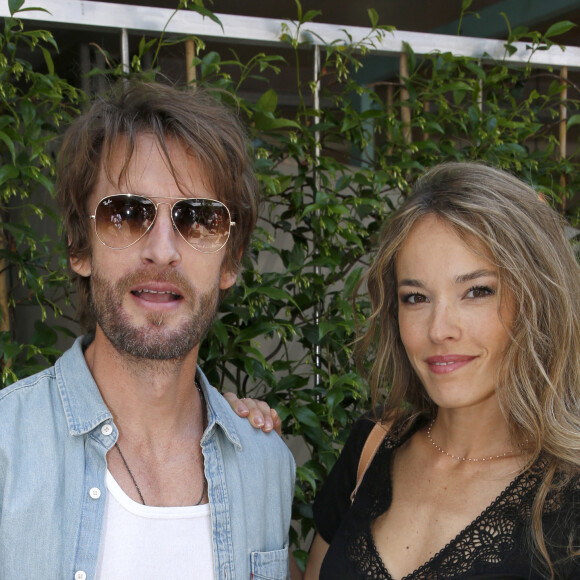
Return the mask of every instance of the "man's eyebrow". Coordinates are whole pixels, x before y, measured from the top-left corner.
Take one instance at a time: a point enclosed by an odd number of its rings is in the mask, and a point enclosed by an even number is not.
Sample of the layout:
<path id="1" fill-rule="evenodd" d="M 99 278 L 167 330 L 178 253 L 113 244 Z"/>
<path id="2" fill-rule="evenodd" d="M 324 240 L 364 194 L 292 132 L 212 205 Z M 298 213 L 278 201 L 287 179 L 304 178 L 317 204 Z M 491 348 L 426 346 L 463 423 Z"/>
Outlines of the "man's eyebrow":
<path id="1" fill-rule="evenodd" d="M 460 275 L 456 277 L 456 283 L 460 283 L 459 284 L 475 280 L 479 278 L 486 277 L 492 277 L 497 278 L 498 276 L 497 272 L 493 270 L 479 269 L 472 272 Z"/>

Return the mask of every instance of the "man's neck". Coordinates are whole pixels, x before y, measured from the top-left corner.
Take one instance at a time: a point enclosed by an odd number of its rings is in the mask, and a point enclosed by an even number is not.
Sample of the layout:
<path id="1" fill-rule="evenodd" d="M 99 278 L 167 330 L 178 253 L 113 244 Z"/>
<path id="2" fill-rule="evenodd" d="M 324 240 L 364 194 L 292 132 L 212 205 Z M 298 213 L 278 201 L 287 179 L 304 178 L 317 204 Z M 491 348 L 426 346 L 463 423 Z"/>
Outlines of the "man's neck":
<path id="1" fill-rule="evenodd" d="M 116 350 L 97 326 L 95 338 L 85 352 L 85 358 L 105 402 L 112 414 L 119 433 L 117 447 L 111 449 L 107 457 L 107 467 L 123 490 L 135 501 L 157 506 L 173 506 L 196 505 L 207 500 L 202 453 L 200 443 L 205 428 L 203 407 L 204 403 L 195 385 L 197 347 L 182 359 L 175 361 L 139 360 Z"/>
<path id="2" fill-rule="evenodd" d="M 197 358 L 197 347 L 182 359 L 165 361 L 139 359 L 117 350 L 97 326 L 95 338 L 85 352 L 85 359 L 104 400 L 123 434 L 140 439 L 149 439 L 159 441 L 160 434 L 165 434 L 169 437 L 173 437 L 184 429 L 191 428 L 192 417 L 201 418 L 201 403 L 195 388 L 195 378 Z"/>

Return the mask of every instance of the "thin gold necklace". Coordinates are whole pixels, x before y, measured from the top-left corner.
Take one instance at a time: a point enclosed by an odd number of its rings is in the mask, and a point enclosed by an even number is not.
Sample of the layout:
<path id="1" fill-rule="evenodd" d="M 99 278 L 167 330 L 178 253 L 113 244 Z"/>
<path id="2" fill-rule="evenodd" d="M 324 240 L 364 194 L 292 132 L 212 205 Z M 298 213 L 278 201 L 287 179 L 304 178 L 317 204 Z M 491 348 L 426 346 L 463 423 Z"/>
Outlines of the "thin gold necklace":
<path id="1" fill-rule="evenodd" d="M 514 454 L 514 450 L 510 450 L 502 454 L 489 456 L 485 457 L 475 458 L 471 458 L 456 456 L 448 452 L 435 443 L 431 435 L 431 431 L 435 421 L 434 418 L 429 424 L 426 431 L 426 434 L 429 441 L 439 452 L 457 461 L 480 462 L 490 461 L 495 459 L 499 459 Z"/>

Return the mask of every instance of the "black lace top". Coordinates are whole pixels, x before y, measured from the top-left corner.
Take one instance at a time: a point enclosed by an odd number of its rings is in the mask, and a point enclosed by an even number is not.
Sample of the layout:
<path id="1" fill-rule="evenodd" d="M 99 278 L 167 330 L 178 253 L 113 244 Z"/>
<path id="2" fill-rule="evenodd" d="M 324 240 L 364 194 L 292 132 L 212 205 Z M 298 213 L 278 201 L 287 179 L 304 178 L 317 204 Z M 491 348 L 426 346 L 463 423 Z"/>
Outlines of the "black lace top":
<path id="1" fill-rule="evenodd" d="M 395 450 L 409 437 L 425 424 L 420 422 L 403 440 L 387 436 L 369 467 L 351 507 L 350 494 L 355 485 L 358 462 L 365 441 L 374 423 L 364 417 L 356 423 L 342 452 L 314 504 L 314 515 L 318 532 L 330 546 L 321 568 L 320 580 L 359 579 L 393 580 L 377 552 L 370 530 L 371 522 L 388 509 L 391 501 L 391 459 Z M 544 580 L 547 576 L 533 556 L 528 532 L 532 503 L 538 488 L 544 464 L 540 458 L 529 472 L 516 477 L 489 507 L 429 561 L 407 576 L 406 580 L 467 579 L 467 578 L 505 580 L 511 579 Z M 576 481 L 558 493 L 554 492 L 545 504 L 544 529 L 558 579 L 580 580 L 580 558 L 566 558 L 566 547 L 572 534 L 577 549 L 580 541 L 580 482 Z"/>

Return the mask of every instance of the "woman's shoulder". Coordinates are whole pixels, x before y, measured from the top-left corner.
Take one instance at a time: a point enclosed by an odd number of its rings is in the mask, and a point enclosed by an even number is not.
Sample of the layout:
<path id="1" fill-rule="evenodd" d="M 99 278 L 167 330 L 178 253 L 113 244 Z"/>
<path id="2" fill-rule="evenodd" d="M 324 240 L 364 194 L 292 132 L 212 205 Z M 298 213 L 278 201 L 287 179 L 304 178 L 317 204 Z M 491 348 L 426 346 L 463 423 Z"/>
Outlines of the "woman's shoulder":
<path id="1" fill-rule="evenodd" d="M 350 431 L 348 439 L 347 439 L 351 444 L 361 448 L 364 444 L 370 433 L 378 422 L 380 422 L 380 417 L 376 413 L 371 411 L 364 414 L 355 421 Z"/>
<path id="2" fill-rule="evenodd" d="M 426 423 L 424 418 L 392 413 L 387 415 L 379 409 L 366 413 L 356 420 L 345 443 L 342 453 L 343 459 L 348 461 L 351 469 L 356 467 L 367 442 L 368 441 L 375 450 L 380 446 L 391 450 L 398 447 Z"/>

